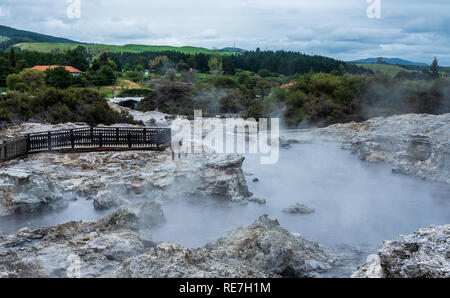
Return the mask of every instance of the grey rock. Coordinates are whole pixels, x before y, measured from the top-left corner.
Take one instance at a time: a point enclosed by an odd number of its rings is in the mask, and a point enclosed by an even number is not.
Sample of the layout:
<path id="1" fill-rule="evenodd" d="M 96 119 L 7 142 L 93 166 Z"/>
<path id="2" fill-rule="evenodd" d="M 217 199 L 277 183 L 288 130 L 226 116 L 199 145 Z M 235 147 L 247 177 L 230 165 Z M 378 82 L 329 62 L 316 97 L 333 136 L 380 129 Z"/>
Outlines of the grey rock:
<path id="1" fill-rule="evenodd" d="M 114 194 L 110 191 L 101 191 L 94 197 L 93 202 L 94 208 L 100 210 L 108 209 L 122 205 L 128 202 L 128 201 L 121 198 L 117 195 L 112 195 Z"/>
<path id="2" fill-rule="evenodd" d="M 199 249 L 187 249 L 175 244 L 166 243 L 160 244 L 139 256 L 128 258 L 116 272 L 118 277 L 284 277 L 306 277 L 315 276 L 321 272 L 325 272 L 331 268 L 329 261 L 331 257 L 326 251 L 320 248 L 318 244 L 294 235 L 282 228 L 276 220 L 271 220 L 266 216 L 262 216 L 248 227 L 234 230 L 224 237 Z"/>
<path id="3" fill-rule="evenodd" d="M 4 277 L 17 277 L 21 278 L 28 277 L 70 277 L 70 270 L 75 265 L 79 265 L 79 277 L 106 277 L 111 276 L 113 269 L 119 267 L 123 259 L 144 252 L 144 246 L 136 232 L 121 229 L 113 230 L 102 229 L 94 223 L 71 222 L 61 225 L 36 229 L 25 234 L 10 235 L 0 241 L 0 271 Z"/>
<path id="4" fill-rule="evenodd" d="M 435 115 L 421 114 L 407 114 L 397 116 L 374 118 L 362 123 L 354 123 L 338 124 L 313 131 L 312 135 L 326 140 L 337 141 L 347 143 L 343 148 L 349 149 L 364 161 L 388 163 L 392 165 L 395 173 L 418 176 L 426 180 L 439 182 L 450 183 L 450 114 Z"/>
<path id="5" fill-rule="evenodd" d="M 8 168 L 0 172 L 0 210 L 10 214 L 21 213 L 31 213 L 47 209 L 56 209 L 65 207 L 68 205 L 68 201 L 64 199 L 60 191 L 55 185 L 52 180 L 31 171 L 22 171 Z"/>
<path id="6" fill-rule="evenodd" d="M 146 247 L 151 246 L 147 230 L 165 221 L 164 215 L 160 204 L 152 202 L 145 202 L 120 208 L 111 214 L 92 223 L 72 222 L 52 227 L 45 227 L 34 230 L 23 228 L 14 235 L 0 236 L 0 271 L 6 277 L 67 277 L 67 273 L 74 260 L 79 258 L 80 270 L 80 277 L 107 277 L 112 276 L 113 270 L 119 267 L 125 258 L 143 253 Z M 141 236 L 140 229 L 144 230 Z"/>
<path id="7" fill-rule="evenodd" d="M 115 228 L 115 229 L 120 228 L 133 230 L 138 231 L 142 229 L 149 229 L 161 223 L 165 222 L 164 213 L 162 209 L 161 204 L 154 202 L 144 202 L 146 203 L 141 203 L 123 206 L 111 214 L 99 220 L 97 224 L 104 226 L 111 226 Z"/>
<path id="8" fill-rule="evenodd" d="M 176 244 L 155 242 L 145 233 L 137 232 L 144 219 L 144 227 L 151 227 L 163 221 L 159 204 L 145 204 L 125 207 L 93 223 L 72 222 L 52 227 L 45 227 L 33 230 L 25 228 L 14 235 L 0 235 L 0 271 L 3 277 L 67 277 L 74 265 L 74 260 L 78 262 L 79 277 L 250 277 L 313 277 L 324 276 L 333 269 L 335 256 L 319 246 L 316 242 L 309 241 L 291 233 L 280 226 L 277 220 L 272 220 L 265 216 L 261 217 L 248 227 L 235 229 L 226 236 L 201 248 L 193 249 L 184 248 Z"/>
<path id="9" fill-rule="evenodd" d="M 258 197 L 252 197 L 248 199 L 250 203 L 251 202 L 252 202 L 260 204 L 266 204 L 266 199 Z"/>
<path id="10" fill-rule="evenodd" d="M 450 278 L 450 225 L 436 227 L 434 226 L 419 230 L 409 235 L 402 235 L 393 241 L 385 241 L 383 247 L 378 253 L 377 257 L 360 267 L 352 276 L 361 278 L 376 277 L 380 278 L 384 277 L 389 278 Z"/>
<path id="11" fill-rule="evenodd" d="M 239 228 L 231 232 L 225 237 L 221 238 L 215 242 L 206 245 L 205 248 L 217 256 L 239 260 L 252 268 L 256 268 L 264 272 L 269 276 L 280 277 L 311 277 L 321 272 L 331 269 L 329 262 L 332 258 L 324 249 L 320 248 L 318 243 L 306 240 L 289 232 L 280 226 L 278 221 L 269 219 L 267 215 L 259 217 L 251 226 L 244 228 Z"/>
<path id="12" fill-rule="evenodd" d="M 226 260 L 217 259 L 210 255 L 203 249 L 190 249 L 184 248 L 177 244 L 167 243 L 162 243 L 157 246 L 138 256 L 129 258 L 123 262 L 122 266 L 115 272 L 115 276 L 123 278 L 215 278 L 237 277 L 241 276 L 259 278 L 267 276 L 264 273 L 252 268 L 250 268 L 242 264 Z"/>
<path id="13" fill-rule="evenodd" d="M 281 148 L 286 149 L 290 149 L 292 146 L 292 144 L 298 144 L 301 142 L 295 139 L 288 139 L 284 137 L 280 137 L 279 140 L 279 144 Z"/>
<path id="14" fill-rule="evenodd" d="M 315 210 L 306 206 L 306 205 L 299 203 L 284 209 L 282 211 L 286 213 L 297 214 L 310 214 L 315 212 Z"/>
<path id="15" fill-rule="evenodd" d="M 23 163 L 17 163 L 10 166 L 8 170 L 32 173 L 37 177 L 45 177 L 55 185 L 61 191 L 87 197 L 92 197 L 96 208 L 105 209 L 116 207 L 132 202 L 135 198 L 142 194 L 151 194 L 161 198 L 170 198 L 175 194 L 210 196 L 218 196 L 228 200 L 245 203 L 251 197 L 242 168 L 244 157 L 239 155 L 189 155 L 178 160 L 172 160 L 171 152 L 138 152 L 128 151 L 126 152 L 100 152 L 59 154 L 54 153 L 30 155 Z M 5 183 L 2 187 L 8 187 Z"/>
<path id="16" fill-rule="evenodd" d="M 225 155 L 203 155 L 200 159 L 200 173 L 190 172 L 187 176 L 192 178 L 195 177 L 200 178 L 200 183 L 195 189 L 196 194 L 205 195 L 215 195 L 223 197 L 235 202 L 247 202 L 252 195 L 248 188 L 242 168 L 242 164 L 245 158 L 243 156 L 235 154 L 229 154 Z"/>

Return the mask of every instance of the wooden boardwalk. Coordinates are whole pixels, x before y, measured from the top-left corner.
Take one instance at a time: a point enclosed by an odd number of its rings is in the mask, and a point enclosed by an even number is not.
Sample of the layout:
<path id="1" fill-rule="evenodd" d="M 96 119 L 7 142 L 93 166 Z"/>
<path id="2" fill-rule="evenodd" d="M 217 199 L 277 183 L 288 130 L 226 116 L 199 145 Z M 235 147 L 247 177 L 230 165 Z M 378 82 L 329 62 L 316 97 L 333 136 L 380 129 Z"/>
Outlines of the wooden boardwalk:
<path id="1" fill-rule="evenodd" d="M 82 128 L 52 131 L 28 134 L 17 138 L 7 140 L 0 144 L 0 162 L 22 157 L 32 153 L 57 150 L 85 152 L 91 151 L 122 150 L 161 150 L 171 145 L 171 128 L 135 128 L 113 127 L 87 127 Z"/>

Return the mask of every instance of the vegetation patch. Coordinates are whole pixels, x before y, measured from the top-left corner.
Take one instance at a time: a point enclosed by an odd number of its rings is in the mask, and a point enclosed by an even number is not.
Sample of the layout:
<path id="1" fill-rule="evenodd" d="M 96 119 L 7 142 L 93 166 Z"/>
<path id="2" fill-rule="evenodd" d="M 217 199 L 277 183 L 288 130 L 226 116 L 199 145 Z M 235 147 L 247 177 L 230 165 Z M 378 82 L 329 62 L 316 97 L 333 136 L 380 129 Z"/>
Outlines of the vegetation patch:
<path id="1" fill-rule="evenodd" d="M 110 125 L 116 123 L 126 123 L 137 124 L 128 113 L 119 113 L 111 109 L 106 101 L 97 90 L 88 88 L 82 89 L 70 88 L 66 90 L 60 90 L 51 87 L 41 89 L 34 96 L 28 93 L 10 92 L 5 95 L 0 95 L 0 121 L 6 122 L 17 121 L 27 121 L 32 120 L 53 123 L 78 122 L 84 122 L 90 125 L 96 125 L 101 124 Z"/>
<path id="2" fill-rule="evenodd" d="M 375 63 L 371 64 L 361 63 L 357 63 L 356 65 L 362 68 L 375 72 L 381 72 L 387 74 L 392 77 L 395 77 L 398 73 L 403 72 L 413 72 L 413 71 L 397 65 L 386 64 L 384 63 L 377 64 Z"/>
<path id="3" fill-rule="evenodd" d="M 292 87 L 284 89 L 276 89 L 264 104 L 271 109 L 278 108 L 282 113 L 287 125 L 292 126 L 313 124 L 321 126 L 352 121 L 360 121 L 375 117 L 406 113 L 421 113 L 438 114 L 450 112 L 450 79 L 420 80 L 399 80 L 382 73 L 373 76 L 361 75 L 356 76 L 348 75 L 341 76 L 330 74 L 318 73 L 320 74 L 309 74 L 301 76 Z"/>
<path id="4" fill-rule="evenodd" d="M 91 44 L 87 45 L 83 44 L 63 43 L 43 42 L 35 43 L 31 42 L 24 43 L 20 43 L 15 46 L 23 50 L 46 52 L 48 53 L 53 52 L 61 52 L 74 49 L 78 46 L 82 45 L 89 49 L 90 53 L 94 56 L 97 56 L 103 53 L 122 53 L 126 52 L 131 53 L 156 52 L 172 51 L 187 54 L 201 54 L 199 53 L 210 55 L 229 55 L 235 53 L 233 52 L 215 51 L 204 48 L 187 46 L 183 47 L 165 46 L 139 45 L 126 45 L 120 46 L 100 44 Z"/>

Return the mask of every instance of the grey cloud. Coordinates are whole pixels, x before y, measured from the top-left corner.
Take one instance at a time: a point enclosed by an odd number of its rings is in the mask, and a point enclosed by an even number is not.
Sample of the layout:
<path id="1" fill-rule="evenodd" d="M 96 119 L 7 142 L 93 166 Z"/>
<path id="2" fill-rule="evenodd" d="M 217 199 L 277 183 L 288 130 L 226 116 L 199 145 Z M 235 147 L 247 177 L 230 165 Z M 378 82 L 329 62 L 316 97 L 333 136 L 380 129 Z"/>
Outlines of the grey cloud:
<path id="1" fill-rule="evenodd" d="M 366 0 L 349 0 L 345 1 L 325 0 L 234 0 L 222 1 L 200 0 L 157 0 L 147 1 L 129 0 L 125 2 L 118 0 L 81 0 L 81 19 L 70 19 L 66 17 L 67 0 L 3 0 L 0 6 L 0 23 L 8 26 L 89 42 L 121 44 L 136 43 L 203 46 L 208 48 L 229 46 L 236 42 L 237 46 L 248 49 L 262 48 L 294 50 L 325 55 L 347 60 L 375 56 L 398 56 L 407 59 L 429 62 L 436 54 L 442 64 L 450 65 L 449 49 L 450 43 L 450 22 L 448 16 L 450 5 L 449 0 L 431 0 L 427 1 L 411 0 L 382 1 L 382 19 L 368 19 L 366 15 L 367 4 Z"/>

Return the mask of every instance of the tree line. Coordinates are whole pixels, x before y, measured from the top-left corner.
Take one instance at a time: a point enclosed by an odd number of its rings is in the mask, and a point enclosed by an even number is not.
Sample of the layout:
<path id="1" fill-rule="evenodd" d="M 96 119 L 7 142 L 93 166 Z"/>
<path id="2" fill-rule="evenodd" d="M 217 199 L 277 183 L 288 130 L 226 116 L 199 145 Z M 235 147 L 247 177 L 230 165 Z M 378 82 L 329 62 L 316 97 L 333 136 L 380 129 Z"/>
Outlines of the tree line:
<path id="1" fill-rule="evenodd" d="M 30 80 L 24 80 L 23 77 L 34 77 L 33 81 L 45 80 L 48 86 L 65 89 L 71 86 L 85 87 L 110 85 L 114 84 L 117 74 L 118 67 L 105 53 L 94 59 L 85 47 L 79 46 L 77 48 L 60 53 L 44 53 L 33 51 L 16 51 L 13 47 L 7 52 L 0 52 L 0 86 L 7 87 L 11 90 L 28 91 L 35 89 L 34 84 L 30 84 Z M 80 76 L 73 76 L 63 68 L 48 69 L 44 74 L 29 69 L 37 65 L 52 65 L 71 66 L 83 72 Z"/>
<path id="2" fill-rule="evenodd" d="M 304 74 L 310 72 L 324 72 L 328 73 L 334 71 L 346 72 L 352 74 L 369 73 L 371 72 L 355 65 L 327 57 L 306 55 L 298 52 L 286 51 L 261 51 L 258 49 L 255 51 L 250 51 L 229 56 L 217 56 L 202 54 L 193 55 L 170 51 L 158 52 L 132 53 L 108 53 L 112 60 L 118 65 L 119 69 L 129 70 L 138 68 L 149 69 L 148 61 L 152 60 L 159 56 L 164 56 L 168 58 L 168 62 L 174 67 L 181 68 L 185 65 L 186 68 L 192 68 L 200 72 L 206 73 L 212 70 L 209 61 L 212 59 L 219 59 L 223 70 L 227 74 L 234 74 L 236 69 L 248 70 L 257 73 L 261 71 L 267 71 L 276 75 L 285 75 Z"/>

